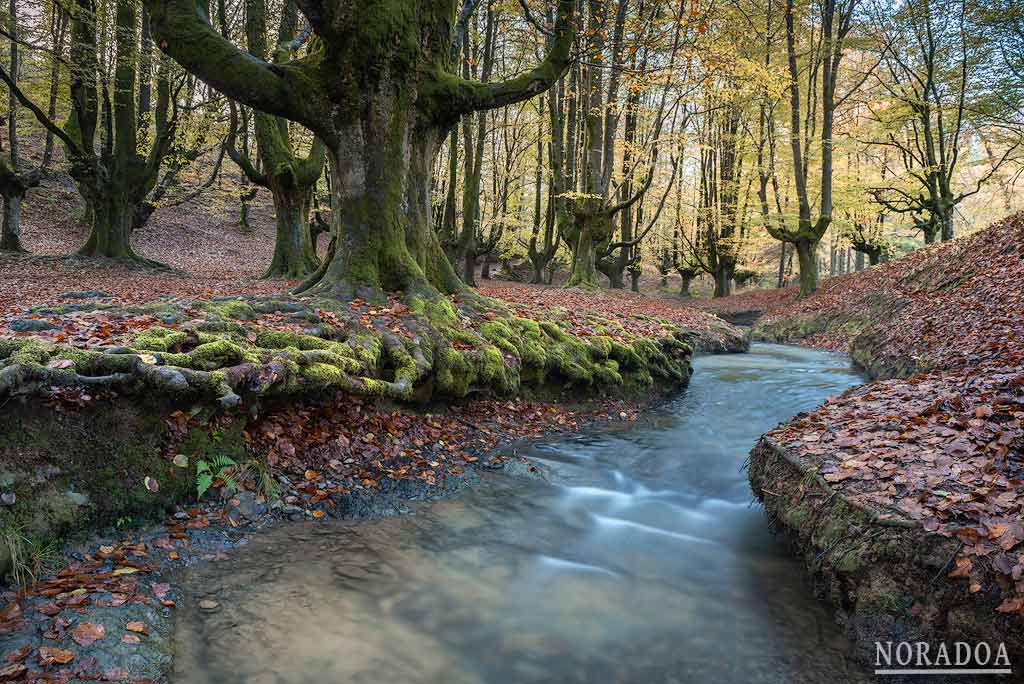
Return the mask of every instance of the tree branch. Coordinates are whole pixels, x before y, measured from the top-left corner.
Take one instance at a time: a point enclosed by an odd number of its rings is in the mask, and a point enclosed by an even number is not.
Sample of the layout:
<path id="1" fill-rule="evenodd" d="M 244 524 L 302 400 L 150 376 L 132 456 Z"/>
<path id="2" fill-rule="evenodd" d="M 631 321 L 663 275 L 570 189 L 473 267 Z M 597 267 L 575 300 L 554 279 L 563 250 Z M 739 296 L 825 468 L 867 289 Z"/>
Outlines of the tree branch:
<path id="1" fill-rule="evenodd" d="M 306 77 L 310 57 L 272 65 L 235 46 L 213 29 L 202 3 L 191 0 L 145 0 L 151 16 L 152 34 L 161 50 L 212 87 L 237 101 L 265 112 L 297 121 L 314 131 L 329 135 L 329 112 L 310 85 L 314 81 Z"/>
<path id="2" fill-rule="evenodd" d="M 482 83 L 446 73 L 437 75 L 433 81 L 427 84 L 427 93 L 444 117 L 454 119 L 465 113 L 499 108 L 529 99 L 549 89 L 565 73 L 571 62 L 571 50 L 574 38 L 576 0 L 559 0 L 553 43 L 543 61 L 533 68 L 509 80 L 491 83 Z"/>
<path id="3" fill-rule="evenodd" d="M 54 122 L 29 98 L 25 94 L 10 76 L 4 67 L 0 65 L 0 80 L 4 81 L 22 105 L 31 111 L 40 124 L 60 139 L 74 156 L 84 158 L 85 154 L 79 145 L 59 126 Z"/>

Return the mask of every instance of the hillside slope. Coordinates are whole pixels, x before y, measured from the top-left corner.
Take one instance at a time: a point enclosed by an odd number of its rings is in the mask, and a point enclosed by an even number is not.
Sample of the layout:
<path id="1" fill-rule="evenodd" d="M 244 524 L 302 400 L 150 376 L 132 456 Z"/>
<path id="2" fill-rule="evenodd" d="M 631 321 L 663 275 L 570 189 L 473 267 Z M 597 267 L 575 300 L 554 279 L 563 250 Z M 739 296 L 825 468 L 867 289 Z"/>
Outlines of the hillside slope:
<path id="1" fill-rule="evenodd" d="M 956 638 L 1005 642 L 1013 655 L 1024 655 L 1024 332 L 1024 217 L 1017 215 L 973 236 L 924 250 L 877 269 L 828 281 L 821 292 L 804 300 L 785 302 L 767 311 L 753 329 L 756 337 L 847 350 L 877 380 L 849 391 L 767 433 L 751 454 L 749 480 L 771 516 L 793 535 L 824 595 L 835 604 L 867 661 L 874 642 L 917 638 L 934 642 Z"/>

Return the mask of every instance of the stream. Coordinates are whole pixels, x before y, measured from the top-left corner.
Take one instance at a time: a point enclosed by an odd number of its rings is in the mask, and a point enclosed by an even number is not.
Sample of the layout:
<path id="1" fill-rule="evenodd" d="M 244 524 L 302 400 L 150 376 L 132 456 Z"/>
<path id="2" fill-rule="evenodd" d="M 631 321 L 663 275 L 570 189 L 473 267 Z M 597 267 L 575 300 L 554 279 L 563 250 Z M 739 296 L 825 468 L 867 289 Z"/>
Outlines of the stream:
<path id="1" fill-rule="evenodd" d="M 842 684 L 870 680 L 846 655 L 849 646 L 826 607 L 813 598 L 801 566 L 774 535 L 751 494 L 742 464 L 761 433 L 861 381 L 844 356 L 793 347 L 757 344 L 746 354 L 699 357 L 687 391 L 634 424 L 520 447 L 519 454 L 535 462 L 548 481 L 492 473 L 451 500 L 420 506 L 414 514 L 374 521 L 284 525 L 254 537 L 227 562 L 199 565 L 187 576 L 186 591 L 194 596 L 176 619 L 174 684 L 408 683 L 517 683 L 550 682 L 755 684 L 796 682 Z M 210 612 L 194 607 L 201 595 L 215 596 L 220 607 Z"/>

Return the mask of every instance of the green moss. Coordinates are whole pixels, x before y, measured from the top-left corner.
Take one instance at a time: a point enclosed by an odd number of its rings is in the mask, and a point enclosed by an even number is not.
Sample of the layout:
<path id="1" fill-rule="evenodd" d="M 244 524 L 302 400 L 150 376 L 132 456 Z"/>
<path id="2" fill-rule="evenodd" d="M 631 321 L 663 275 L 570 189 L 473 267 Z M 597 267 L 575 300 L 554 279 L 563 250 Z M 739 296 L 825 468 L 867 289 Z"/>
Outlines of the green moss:
<path id="1" fill-rule="evenodd" d="M 28 340 L 23 344 L 13 349 L 9 356 L 10 361 L 15 364 L 34 365 L 42 365 L 47 362 L 53 350 L 52 346 L 33 340 Z"/>
<path id="2" fill-rule="evenodd" d="M 314 363 L 302 368 L 300 372 L 308 387 L 320 389 L 339 386 L 349 378 L 342 369 L 335 366 L 324 363 Z"/>
<path id="3" fill-rule="evenodd" d="M 556 323 L 549 321 L 541 321 L 539 324 L 541 330 L 552 339 L 558 341 L 565 340 L 568 336 Z"/>
<path id="4" fill-rule="evenodd" d="M 430 298 L 412 297 L 409 303 L 410 309 L 428 323 L 437 326 L 452 326 L 458 322 L 458 313 L 454 306 L 448 299 L 443 297 Z"/>
<path id="5" fill-rule="evenodd" d="M 606 359 L 611 356 L 614 342 L 611 337 L 598 335 L 587 338 L 592 348 L 592 353 L 595 359 Z"/>
<path id="6" fill-rule="evenodd" d="M 336 351 L 343 345 L 310 335 L 304 335 L 287 331 L 275 330 L 267 328 L 259 328 L 256 333 L 255 345 L 269 349 L 284 349 L 290 347 L 302 350 L 326 350 L 331 349 Z"/>
<path id="7" fill-rule="evenodd" d="M 132 341 L 132 346 L 140 350 L 150 351 L 167 352 L 185 343 L 189 335 L 183 331 L 154 326 L 135 335 Z"/>
<path id="8" fill-rule="evenodd" d="M 236 300 L 226 300 L 224 301 L 212 301 L 203 303 L 202 308 L 206 311 L 223 320 L 240 320 L 251 321 L 257 319 L 257 314 L 253 307 L 244 301 Z"/>

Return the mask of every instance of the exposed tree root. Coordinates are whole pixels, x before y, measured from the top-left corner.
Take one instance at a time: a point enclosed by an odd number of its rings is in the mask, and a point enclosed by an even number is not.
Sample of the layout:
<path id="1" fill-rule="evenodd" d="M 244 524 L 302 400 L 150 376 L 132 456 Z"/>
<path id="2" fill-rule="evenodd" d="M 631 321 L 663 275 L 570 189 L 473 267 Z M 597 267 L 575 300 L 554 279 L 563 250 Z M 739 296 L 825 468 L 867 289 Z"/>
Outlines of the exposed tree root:
<path id="1" fill-rule="evenodd" d="M 83 349 L 24 337 L 0 340 L 0 396 L 42 394 L 57 386 L 104 387 L 128 394 L 154 392 L 175 400 L 215 402 L 225 409 L 259 401 L 261 397 L 311 395 L 338 391 L 397 400 L 461 397 L 480 390 L 497 395 L 571 393 L 582 395 L 624 394 L 646 389 L 652 385 L 681 386 L 689 379 L 691 349 L 689 332 L 665 322 L 664 337 L 654 339 L 632 335 L 612 320 L 587 337 L 574 334 L 554 320 L 532 320 L 515 316 L 501 302 L 471 293 L 461 293 L 454 298 L 411 296 L 404 303 L 392 298 L 390 308 L 372 309 L 361 315 L 335 300 L 299 300 L 287 298 L 255 298 L 200 302 L 170 302 L 130 308 L 132 312 L 144 311 L 168 323 L 139 331 L 123 344 Z M 61 307 L 39 309 L 45 315 L 60 314 Z M 95 304 L 96 310 L 110 310 L 107 305 Z"/>

